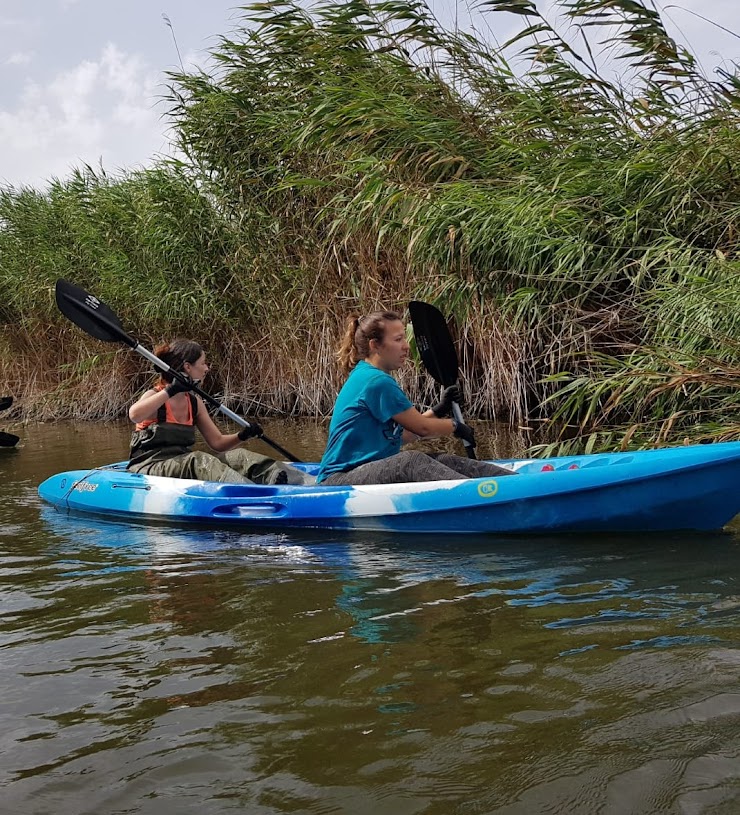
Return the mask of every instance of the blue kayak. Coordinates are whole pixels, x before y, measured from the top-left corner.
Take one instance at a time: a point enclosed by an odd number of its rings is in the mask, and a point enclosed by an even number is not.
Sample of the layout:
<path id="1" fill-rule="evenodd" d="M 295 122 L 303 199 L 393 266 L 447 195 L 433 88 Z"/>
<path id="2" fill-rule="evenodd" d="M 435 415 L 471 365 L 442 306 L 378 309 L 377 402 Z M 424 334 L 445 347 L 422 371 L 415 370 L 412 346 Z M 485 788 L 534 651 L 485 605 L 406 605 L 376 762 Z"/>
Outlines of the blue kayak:
<path id="1" fill-rule="evenodd" d="M 554 533 L 582 531 L 632 531 L 711 530 L 721 528 L 740 512 L 740 441 L 654 450 L 538 459 L 495 461 L 515 471 L 516 476 L 356 487 L 240 485 L 150 476 L 126 472 L 125 462 L 90 470 L 76 470 L 54 475 L 38 486 L 41 498 L 61 509 L 137 521 L 151 519 L 174 522 L 245 527 L 354 529 L 420 533 Z M 317 464 L 298 465 L 311 475 L 317 471 Z"/>

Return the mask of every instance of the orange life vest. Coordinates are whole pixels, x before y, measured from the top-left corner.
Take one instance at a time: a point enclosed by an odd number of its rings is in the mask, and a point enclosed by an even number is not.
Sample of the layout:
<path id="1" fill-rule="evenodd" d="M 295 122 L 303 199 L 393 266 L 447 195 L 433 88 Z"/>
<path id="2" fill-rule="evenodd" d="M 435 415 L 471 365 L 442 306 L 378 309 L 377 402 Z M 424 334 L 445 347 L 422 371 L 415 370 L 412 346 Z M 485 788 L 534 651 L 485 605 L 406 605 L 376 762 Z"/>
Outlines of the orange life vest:
<path id="1" fill-rule="evenodd" d="M 188 393 L 189 398 L 188 407 L 188 416 L 185 422 L 178 422 L 175 418 L 168 399 L 158 410 L 156 418 L 146 420 L 135 425 L 135 430 L 140 431 L 154 424 L 163 424 L 167 423 L 172 424 L 186 425 L 190 426 L 194 425 L 197 414 L 198 408 L 197 400 L 193 394 Z M 155 386 L 154 390 L 159 391 L 165 390 L 163 386 Z"/>

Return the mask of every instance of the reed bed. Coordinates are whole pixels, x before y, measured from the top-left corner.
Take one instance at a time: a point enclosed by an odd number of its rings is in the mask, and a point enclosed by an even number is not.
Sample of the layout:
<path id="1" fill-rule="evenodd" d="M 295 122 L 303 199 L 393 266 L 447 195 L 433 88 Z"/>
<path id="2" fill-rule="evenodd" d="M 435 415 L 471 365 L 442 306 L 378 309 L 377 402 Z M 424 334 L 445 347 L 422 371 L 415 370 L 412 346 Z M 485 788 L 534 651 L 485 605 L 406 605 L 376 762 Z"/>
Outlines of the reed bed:
<path id="1" fill-rule="evenodd" d="M 182 333 L 204 341 L 215 360 L 212 388 L 254 413 L 327 414 L 340 383 L 332 355 L 347 312 L 404 306 L 412 298 L 434 302 L 455 321 L 468 414 L 546 430 L 539 452 L 738 438 L 740 181 L 734 169 L 740 159 L 740 79 L 736 71 L 705 78 L 690 53 L 670 39 L 656 10 L 633 0 L 568 0 L 560 3 L 565 27 L 580 34 L 577 47 L 541 16 L 530 0 L 489 0 L 484 7 L 491 26 L 515 13 L 523 25 L 507 45 L 496 48 L 472 32 L 445 30 L 419 0 L 324 2 L 309 8 L 280 0 L 245 6 L 243 28 L 217 44 L 213 72 L 172 74 L 167 104 L 184 159 L 114 179 L 85 168 L 45 190 L 0 190 L 0 293 L 8 347 L 13 336 L 20 349 L 0 370 L 8 383 L 37 382 L 28 392 L 28 411 L 48 415 L 108 415 L 71 386 L 64 406 L 44 396 L 60 387 L 70 364 L 80 382 L 116 393 L 104 411 L 119 411 L 148 376 L 138 361 L 114 362 L 87 339 L 69 337 L 49 293 L 59 275 L 95 291 L 144 342 Z M 403 372 L 403 384 L 420 404 L 431 400 L 433 388 L 418 369 Z M 42 324 L 53 337 L 50 357 L 34 356 L 32 334 Z"/>

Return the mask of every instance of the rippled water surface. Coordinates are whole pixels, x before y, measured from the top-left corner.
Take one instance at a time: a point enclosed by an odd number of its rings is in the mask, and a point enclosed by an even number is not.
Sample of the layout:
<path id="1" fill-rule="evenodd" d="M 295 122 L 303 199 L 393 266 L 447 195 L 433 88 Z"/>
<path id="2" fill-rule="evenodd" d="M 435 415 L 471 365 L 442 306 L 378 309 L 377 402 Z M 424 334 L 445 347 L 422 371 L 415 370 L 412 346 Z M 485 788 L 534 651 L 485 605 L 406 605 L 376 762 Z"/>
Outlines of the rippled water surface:
<path id="1" fill-rule="evenodd" d="M 456 813 L 740 813 L 740 533 L 686 535 L 543 538 L 426 537 L 332 533 L 260 534 L 110 523 L 62 514 L 41 504 L 35 493 L 39 481 L 56 471 L 124 458 L 127 428 L 50 426 L 13 428 L 24 440 L 16 451 L 0 451 L 4 493 L 0 521 L 0 684 L 0 813 L 71 814 L 370 813 L 449 815 Z M 270 435 L 306 458 L 317 456 L 324 433 L 314 425 L 266 425 Z"/>

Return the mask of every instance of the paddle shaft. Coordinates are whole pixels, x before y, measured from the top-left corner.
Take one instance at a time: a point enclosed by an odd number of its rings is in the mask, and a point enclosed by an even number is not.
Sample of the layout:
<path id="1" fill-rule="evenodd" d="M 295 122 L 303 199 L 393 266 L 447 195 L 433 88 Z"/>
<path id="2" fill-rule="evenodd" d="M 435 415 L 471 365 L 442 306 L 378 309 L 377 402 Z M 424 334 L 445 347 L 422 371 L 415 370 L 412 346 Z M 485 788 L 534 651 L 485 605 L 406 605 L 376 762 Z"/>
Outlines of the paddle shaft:
<path id="1" fill-rule="evenodd" d="M 460 406 L 457 402 L 452 402 L 452 413 L 455 420 L 459 423 L 464 424 L 464 421 Z M 474 446 L 467 440 L 463 438 L 463 442 L 467 457 L 471 459 L 477 459 Z"/>

